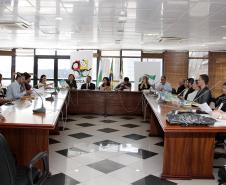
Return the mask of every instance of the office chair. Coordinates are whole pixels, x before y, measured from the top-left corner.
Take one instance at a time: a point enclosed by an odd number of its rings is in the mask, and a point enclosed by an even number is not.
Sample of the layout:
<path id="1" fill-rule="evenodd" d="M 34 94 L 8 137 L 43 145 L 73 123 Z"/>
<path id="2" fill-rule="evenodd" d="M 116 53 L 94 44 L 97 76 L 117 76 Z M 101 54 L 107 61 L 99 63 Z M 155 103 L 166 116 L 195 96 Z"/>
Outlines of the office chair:
<path id="1" fill-rule="evenodd" d="M 40 185 L 50 176 L 49 169 L 48 156 L 47 152 L 41 152 L 36 155 L 30 162 L 28 166 L 20 166 L 16 164 L 16 161 L 11 152 L 7 142 L 3 135 L 0 132 L 0 184 L 3 185 Z M 35 164 L 39 161 L 42 161 L 44 169 L 42 170 L 35 168 Z"/>

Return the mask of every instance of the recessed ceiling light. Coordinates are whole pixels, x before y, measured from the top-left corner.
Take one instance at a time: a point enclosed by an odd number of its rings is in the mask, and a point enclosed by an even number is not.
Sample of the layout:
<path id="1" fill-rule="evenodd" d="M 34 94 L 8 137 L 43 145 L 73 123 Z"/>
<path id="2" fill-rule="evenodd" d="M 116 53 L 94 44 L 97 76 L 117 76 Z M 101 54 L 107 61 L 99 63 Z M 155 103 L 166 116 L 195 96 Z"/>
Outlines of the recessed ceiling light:
<path id="1" fill-rule="evenodd" d="M 221 28 L 226 28 L 226 25 L 222 25 Z"/>
<path id="2" fill-rule="evenodd" d="M 118 20 L 121 21 L 126 21 L 127 19 L 127 17 L 125 16 L 122 16 L 118 17 Z"/>
<path id="3" fill-rule="evenodd" d="M 143 35 L 148 36 L 159 36 L 159 33 L 147 33 L 146 35 L 146 33 Z"/>
<path id="4" fill-rule="evenodd" d="M 54 19 L 61 21 L 59 20 L 63 20 L 63 18 L 61 17 L 57 17 Z"/>
<path id="5" fill-rule="evenodd" d="M 124 10 L 123 9 L 120 13 L 121 16 L 124 16 L 126 14 Z"/>
<path id="6" fill-rule="evenodd" d="M 222 39 L 226 40 L 226 37 L 222 37 Z"/>

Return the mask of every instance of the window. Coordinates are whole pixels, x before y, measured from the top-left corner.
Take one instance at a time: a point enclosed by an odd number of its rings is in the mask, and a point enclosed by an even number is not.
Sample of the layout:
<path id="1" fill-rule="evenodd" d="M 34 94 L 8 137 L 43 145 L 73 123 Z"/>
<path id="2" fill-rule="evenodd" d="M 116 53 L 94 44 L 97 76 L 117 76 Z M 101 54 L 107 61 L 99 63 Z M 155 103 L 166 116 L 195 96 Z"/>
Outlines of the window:
<path id="1" fill-rule="evenodd" d="M 92 66 L 92 80 L 96 81 L 94 80 L 96 80 L 97 72 L 97 58 L 93 57 Z"/>
<path id="2" fill-rule="evenodd" d="M 6 80 L 6 79 L 2 81 L 3 88 L 4 87 L 6 87 L 10 85 L 11 84 L 11 80 Z"/>
<path id="3" fill-rule="evenodd" d="M 36 55 L 55 55 L 55 50 L 53 49 L 36 49 L 35 52 L 36 50 Z"/>
<path id="4" fill-rule="evenodd" d="M 141 58 L 123 58 L 123 77 L 129 77 L 129 79 L 131 82 L 132 86 L 131 90 L 135 90 L 134 81 L 135 81 L 135 77 L 134 72 L 135 72 L 134 67 L 134 63 L 137 62 L 141 62 Z"/>
<path id="5" fill-rule="evenodd" d="M 188 74 L 189 78 L 199 79 L 198 78 L 201 73 L 202 74 L 208 74 L 208 59 L 189 59 L 189 76 Z"/>
<path id="6" fill-rule="evenodd" d="M 122 50 L 122 56 L 125 57 L 125 56 L 130 57 L 141 57 L 141 50 Z"/>
<path id="7" fill-rule="evenodd" d="M 0 56 L 0 62 L 2 65 L 0 66 L 5 66 L 0 68 L 0 72 L 2 75 L 4 80 L 4 78 L 10 78 L 11 80 L 11 73 L 12 61 L 12 57 L 10 56 Z"/>
<path id="8" fill-rule="evenodd" d="M 194 52 L 189 52 L 189 65 L 188 76 L 189 78 L 193 78 L 198 79 L 199 75 L 202 74 L 208 74 L 208 52 L 196 52 L 192 51 Z"/>
<path id="9" fill-rule="evenodd" d="M 67 79 L 69 74 L 72 73 L 71 66 L 71 60 L 69 59 L 58 59 L 58 80 L 61 79 Z"/>
<path id="10" fill-rule="evenodd" d="M 193 52 L 189 52 L 189 58 L 208 58 L 208 52 L 199 52 L 191 51 Z"/>
<path id="11" fill-rule="evenodd" d="M 120 51 L 115 51 L 109 50 L 103 51 L 105 50 L 101 51 L 101 56 L 108 56 L 113 57 L 111 56 L 119 57 L 120 55 Z"/>
<path id="12" fill-rule="evenodd" d="M 24 72 L 33 73 L 34 63 L 34 57 L 18 56 L 16 58 L 16 72 L 20 72 L 22 73 Z"/>
<path id="13" fill-rule="evenodd" d="M 44 74 L 45 75 L 47 76 L 47 79 L 53 79 L 54 77 L 54 59 L 38 59 L 38 78 L 40 78 L 40 76 Z"/>
<path id="14" fill-rule="evenodd" d="M 111 68 L 111 65 L 114 65 L 112 66 L 113 70 L 113 80 L 115 81 L 119 81 L 120 79 L 120 58 L 107 58 L 103 57 L 101 60 L 100 64 L 102 72 L 102 76 L 104 77 L 106 77 L 104 76 L 109 77 Z"/>
<path id="15" fill-rule="evenodd" d="M 134 63 L 137 62 L 141 62 L 141 59 L 139 58 L 123 58 L 123 77 L 129 77 L 130 81 L 134 81 Z"/>
<path id="16" fill-rule="evenodd" d="M 57 55 L 65 55 L 70 56 L 73 51 L 74 50 L 57 50 Z"/>

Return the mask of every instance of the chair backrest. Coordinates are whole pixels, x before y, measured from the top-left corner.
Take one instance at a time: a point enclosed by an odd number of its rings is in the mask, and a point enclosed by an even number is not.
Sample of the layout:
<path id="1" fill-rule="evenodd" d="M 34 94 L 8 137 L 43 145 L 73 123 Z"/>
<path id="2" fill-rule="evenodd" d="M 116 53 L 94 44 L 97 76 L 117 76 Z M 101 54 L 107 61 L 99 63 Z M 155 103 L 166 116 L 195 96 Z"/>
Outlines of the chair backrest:
<path id="1" fill-rule="evenodd" d="M 15 160 L 11 152 L 7 142 L 4 136 L 0 133 L 0 184 L 5 185 L 13 185 L 15 184 L 16 172 L 16 165 Z"/>

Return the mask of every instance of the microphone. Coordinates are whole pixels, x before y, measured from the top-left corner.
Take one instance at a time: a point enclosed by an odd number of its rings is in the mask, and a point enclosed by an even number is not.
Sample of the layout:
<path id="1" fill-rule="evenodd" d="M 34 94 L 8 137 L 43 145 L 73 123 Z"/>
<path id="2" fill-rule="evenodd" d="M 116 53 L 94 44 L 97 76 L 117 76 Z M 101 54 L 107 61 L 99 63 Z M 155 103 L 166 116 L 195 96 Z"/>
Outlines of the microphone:
<path id="1" fill-rule="evenodd" d="M 43 99 L 41 95 L 34 89 L 36 88 L 32 88 L 32 91 L 33 89 L 35 93 L 41 98 L 42 104 L 40 108 L 33 109 L 33 113 L 45 113 L 46 112 L 46 108 L 44 106 Z"/>
<path id="2" fill-rule="evenodd" d="M 177 95 L 178 96 L 180 96 L 185 92 L 186 88 L 182 91 L 182 92 Z"/>
<path id="3" fill-rule="evenodd" d="M 51 93 L 50 95 L 52 96 L 45 98 L 46 101 L 50 101 L 53 102 L 54 100 L 53 95 L 55 94 Z"/>

